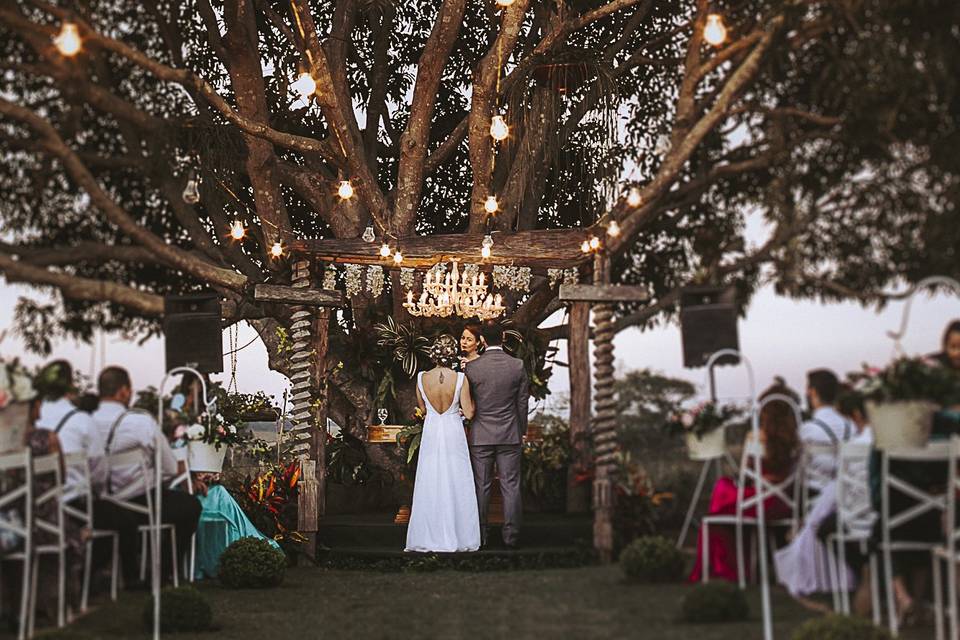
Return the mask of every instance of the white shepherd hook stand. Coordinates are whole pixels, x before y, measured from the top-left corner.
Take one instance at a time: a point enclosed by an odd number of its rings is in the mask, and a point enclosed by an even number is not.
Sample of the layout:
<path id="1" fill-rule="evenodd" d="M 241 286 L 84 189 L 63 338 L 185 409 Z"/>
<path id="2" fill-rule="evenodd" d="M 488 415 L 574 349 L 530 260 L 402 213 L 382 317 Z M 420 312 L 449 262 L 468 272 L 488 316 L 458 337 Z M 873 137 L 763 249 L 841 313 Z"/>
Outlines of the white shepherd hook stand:
<path id="1" fill-rule="evenodd" d="M 888 331 L 887 334 L 894 342 L 894 349 L 893 354 L 895 358 L 905 355 L 902 346 L 902 340 L 906 333 L 909 321 L 912 304 L 917 293 L 926 288 L 938 285 L 945 285 L 951 287 L 956 295 L 960 298 L 960 282 L 947 276 L 935 275 L 923 279 L 919 282 L 904 295 L 906 299 L 900 326 L 899 331 Z"/>
<path id="2" fill-rule="evenodd" d="M 733 460 L 728 451 L 725 450 L 723 455 L 703 460 L 697 484 L 688 507 L 682 528 L 676 544 L 678 549 L 683 547 L 696 512 L 701 494 L 711 470 L 716 470 L 714 475 L 717 479 L 723 475 L 723 463 L 725 459 L 733 470 L 737 471 L 737 463 Z M 751 362 L 736 349 L 724 349 L 711 354 L 706 364 L 707 372 L 707 381 L 711 395 L 711 401 L 717 402 L 714 374 L 714 368 L 721 357 L 732 356 L 739 358 L 747 370 L 749 388 L 749 400 L 751 408 L 756 394 L 754 373 Z"/>
<path id="3" fill-rule="evenodd" d="M 160 542 L 162 483 L 162 476 L 161 447 L 159 441 L 154 448 L 154 472 L 155 510 L 154 525 L 151 531 L 152 539 L 152 570 L 153 618 L 153 636 L 155 640 L 160 639 L 160 622 L 161 602 L 160 598 L 161 584 Z M 184 366 L 171 369 L 162 380 L 158 393 L 158 412 L 157 416 L 158 430 L 156 438 L 164 438 L 162 430 L 164 408 L 163 404 L 164 392 L 168 381 L 172 376 L 191 372 L 199 378 L 201 385 L 204 407 L 209 409 L 212 403 L 208 398 L 206 381 L 201 373 L 193 367 Z"/>

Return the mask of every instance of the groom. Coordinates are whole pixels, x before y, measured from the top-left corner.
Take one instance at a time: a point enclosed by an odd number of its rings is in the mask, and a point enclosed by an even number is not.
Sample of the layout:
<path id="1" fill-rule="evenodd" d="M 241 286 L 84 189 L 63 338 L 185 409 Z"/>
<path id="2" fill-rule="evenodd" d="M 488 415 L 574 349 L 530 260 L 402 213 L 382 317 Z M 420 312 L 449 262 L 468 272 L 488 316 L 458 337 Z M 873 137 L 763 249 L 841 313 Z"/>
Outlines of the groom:
<path id="1" fill-rule="evenodd" d="M 504 331 L 499 322 L 491 320 L 483 324 L 481 332 L 487 346 L 482 356 L 467 364 L 465 371 L 476 408 L 468 439 L 476 487 L 481 527 L 481 544 L 486 547 L 488 534 L 486 521 L 495 464 L 498 469 L 504 504 L 504 524 L 502 530 L 504 544 L 509 548 L 517 548 L 522 514 L 520 478 L 521 478 L 522 436 L 527 432 L 528 400 L 528 379 L 522 361 L 505 353 L 502 347 Z"/>

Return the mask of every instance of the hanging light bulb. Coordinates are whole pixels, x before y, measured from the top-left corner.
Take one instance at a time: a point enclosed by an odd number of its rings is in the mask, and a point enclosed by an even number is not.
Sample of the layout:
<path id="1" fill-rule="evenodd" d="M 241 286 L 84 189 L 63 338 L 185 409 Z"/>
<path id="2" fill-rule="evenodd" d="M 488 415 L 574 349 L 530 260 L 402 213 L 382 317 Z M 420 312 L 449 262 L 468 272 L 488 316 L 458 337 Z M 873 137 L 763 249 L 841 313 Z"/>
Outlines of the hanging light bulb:
<path id="1" fill-rule="evenodd" d="M 241 240 L 245 237 L 246 231 L 241 221 L 236 218 L 232 223 L 230 233 L 231 237 L 235 240 Z"/>
<path id="2" fill-rule="evenodd" d="M 509 128 L 504 118 L 501 115 L 497 115 L 492 118 L 490 129 L 490 134 L 495 141 L 501 141 L 505 139 L 509 136 Z"/>
<path id="3" fill-rule="evenodd" d="M 373 226 L 367 226 L 364 231 L 361 237 L 362 240 L 367 243 L 372 243 L 375 239 L 375 234 Z"/>
<path id="4" fill-rule="evenodd" d="M 188 204 L 195 204 L 200 201 L 200 196 L 198 188 L 198 183 L 192 171 L 191 172 L 182 194 L 183 201 Z"/>
<path id="5" fill-rule="evenodd" d="M 720 14 L 713 13 L 708 15 L 706 19 L 706 23 L 704 27 L 703 34 L 705 41 L 712 46 L 719 46 L 725 42 L 727 35 L 727 30 Z"/>
<path id="6" fill-rule="evenodd" d="M 311 73 L 304 71 L 299 74 L 299 75 L 296 81 L 290 85 L 293 90 L 300 95 L 301 99 L 308 100 L 316 91 L 317 85 Z"/>
<path id="7" fill-rule="evenodd" d="M 272 244 L 271 250 L 271 256 L 274 258 L 278 258 L 282 257 L 283 253 L 283 248 L 281 242 L 277 241 Z"/>
<path id="8" fill-rule="evenodd" d="M 60 31 L 53 41 L 55 46 L 62 55 L 70 57 L 74 56 L 80 51 L 82 43 L 77 25 L 70 22 L 64 22 Z"/>
<path id="9" fill-rule="evenodd" d="M 591 250 L 595 250 L 599 249 L 600 245 L 600 241 L 598 237 L 592 236 L 589 241 L 589 246 Z"/>
<path id="10" fill-rule="evenodd" d="M 344 180 L 339 183 L 338 192 L 339 197 L 345 200 L 351 198 L 354 194 L 354 188 L 349 180 Z"/>
<path id="11" fill-rule="evenodd" d="M 394 263 L 398 265 L 402 264 L 403 260 L 403 258 L 402 254 L 398 248 L 393 255 L 393 259 Z"/>
<path id="12" fill-rule="evenodd" d="M 590 253 L 591 249 L 590 243 L 588 240 L 584 240 L 582 244 L 581 245 L 581 251 L 586 254 L 586 253 Z"/>
<path id="13" fill-rule="evenodd" d="M 491 195 L 486 200 L 484 206 L 485 211 L 489 214 L 495 214 L 499 209 L 499 205 L 496 197 Z"/>
<path id="14" fill-rule="evenodd" d="M 380 256 L 385 258 L 391 256 L 391 251 L 390 247 L 388 243 L 384 242 L 381 246 L 380 251 Z"/>
<path id="15" fill-rule="evenodd" d="M 639 188 L 634 187 L 629 190 L 627 197 L 627 204 L 632 207 L 639 207 L 642 203 L 642 198 Z"/>
<path id="16" fill-rule="evenodd" d="M 514 0 L 496 0 L 496 4 L 501 7 L 507 7 L 511 6 L 514 2 Z"/>
<path id="17" fill-rule="evenodd" d="M 607 234 L 612 237 L 618 237 L 621 232 L 620 226 L 616 220 L 611 220 L 607 228 Z"/>

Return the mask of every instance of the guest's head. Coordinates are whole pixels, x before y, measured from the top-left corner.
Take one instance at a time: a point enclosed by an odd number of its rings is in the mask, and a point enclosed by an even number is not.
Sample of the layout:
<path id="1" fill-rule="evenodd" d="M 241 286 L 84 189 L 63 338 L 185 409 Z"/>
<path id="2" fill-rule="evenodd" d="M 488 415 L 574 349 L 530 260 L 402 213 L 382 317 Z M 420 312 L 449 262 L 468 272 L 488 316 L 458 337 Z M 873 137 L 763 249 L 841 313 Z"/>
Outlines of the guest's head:
<path id="1" fill-rule="evenodd" d="M 482 338 L 482 326 L 478 323 L 469 323 L 464 326 L 460 339 L 460 347 L 464 354 L 469 355 L 476 353 L 482 353 L 483 349 Z"/>
<path id="2" fill-rule="evenodd" d="M 484 342 L 489 346 L 502 346 L 503 342 L 504 332 L 502 324 L 496 320 L 488 320 L 483 323 L 481 331 Z"/>
<path id="3" fill-rule="evenodd" d="M 808 372 L 807 377 L 807 396 L 811 409 L 815 410 L 822 407 L 834 406 L 840 391 L 840 382 L 836 375 L 831 371 L 827 369 L 817 369 Z"/>
<path id="4" fill-rule="evenodd" d="M 71 364 L 64 360 L 55 360 L 43 367 L 36 379 L 35 386 L 41 400 L 48 401 L 56 401 L 75 394 L 75 388 L 73 382 L 73 372 Z"/>
<path id="5" fill-rule="evenodd" d="M 853 390 L 844 390 L 840 395 L 837 402 L 837 408 L 840 413 L 852 421 L 856 425 L 858 432 L 863 430 L 868 424 L 863 396 Z"/>
<path id="6" fill-rule="evenodd" d="M 128 372 L 123 368 L 115 366 L 104 368 L 98 379 L 98 389 L 100 401 L 110 401 L 117 402 L 125 406 L 129 406 L 133 393 L 131 380 Z"/>
<path id="7" fill-rule="evenodd" d="M 960 319 L 951 322 L 945 330 L 942 340 L 942 359 L 944 364 L 955 370 L 960 370 Z"/>
<path id="8" fill-rule="evenodd" d="M 452 335 L 446 334 L 442 334 L 435 339 L 429 350 L 430 358 L 436 366 L 451 368 L 459 357 L 459 350 L 457 341 Z"/>
<path id="9" fill-rule="evenodd" d="M 766 464 L 773 469 L 786 470 L 793 466 L 799 449 L 798 425 L 794 405 L 785 400 L 775 399 L 765 404 L 760 412 L 759 427 L 763 434 Z M 790 398 L 796 397 L 797 393 L 784 384 L 776 382 L 759 396 L 761 401 L 773 395 L 781 395 Z"/>

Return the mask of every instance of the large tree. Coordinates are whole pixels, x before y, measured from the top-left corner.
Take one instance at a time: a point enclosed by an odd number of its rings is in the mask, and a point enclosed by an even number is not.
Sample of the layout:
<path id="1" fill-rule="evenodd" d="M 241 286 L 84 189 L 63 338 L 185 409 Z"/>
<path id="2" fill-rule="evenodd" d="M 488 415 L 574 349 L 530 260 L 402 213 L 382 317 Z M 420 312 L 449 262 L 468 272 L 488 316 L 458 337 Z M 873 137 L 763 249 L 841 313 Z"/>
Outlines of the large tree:
<path id="1" fill-rule="evenodd" d="M 459 233 L 480 251 L 476 233 L 500 230 L 493 261 L 524 259 L 548 249 L 553 258 L 577 261 L 580 242 L 593 233 L 604 238 L 618 281 L 648 284 L 655 297 L 645 308 L 623 307 L 619 327 L 642 322 L 675 303 L 678 287 L 691 282 L 736 283 L 746 295 L 764 278 L 794 295 L 870 296 L 895 279 L 915 280 L 933 269 L 957 275 L 957 127 L 960 6 L 950 0 L 767 0 L 658 2 L 647 0 L 516 0 L 503 9 L 495 0 L 201 0 L 144 2 L 4 0 L 0 3 L 0 134 L 1 270 L 7 278 L 60 292 L 49 306 L 25 298 L 17 305 L 21 331 L 40 350 L 57 334 L 89 337 L 92 325 L 138 333 L 157 331 L 163 294 L 211 288 L 223 295 L 226 322 L 251 321 L 270 344 L 289 318 L 287 308 L 253 300 L 254 284 L 289 281 L 289 260 L 272 258 L 271 247 L 309 238 L 335 239 L 325 250 L 345 261 L 377 252 L 357 239 L 368 225 L 392 243 L 419 236 L 439 255 Z M 510 314 L 521 327 L 534 327 L 558 307 L 555 288 L 538 268 L 531 293 L 511 300 Z M 382 297 L 358 296 L 338 326 L 344 335 L 400 308 L 397 278 Z M 67 21 L 78 26 L 82 50 L 66 57 L 52 42 Z M 704 28 L 709 12 L 720 13 L 730 33 L 717 47 L 705 42 Z M 756 247 L 744 240 L 747 219 L 766 221 L 766 240 Z M 512 135 L 495 145 L 488 130 L 495 114 L 506 114 Z M 290 87 L 303 71 L 316 82 L 316 94 L 306 100 Z M 191 177 L 199 178 L 200 202 L 185 202 L 183 190 Z M 350 180 L 357 195 L 344 201 L 335 195 L 340 180 Z M 331 341 L 345 363 L 358 342 Z M 248 229 L 241 243 L 227 236 L 235 218 Z M 489 195 L 498 197 L 500 211 L 491 217 L 483 207 Z M 617 238 L 603 235 L 611 218 L 623 229 Z M 631 185 L 640 191 L 631 204 L 622 197 Z"/>

